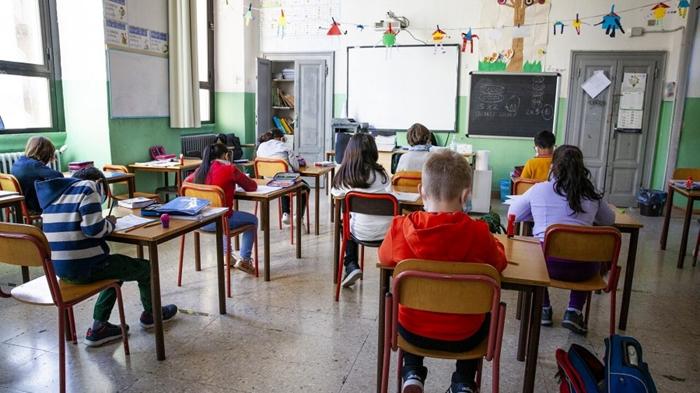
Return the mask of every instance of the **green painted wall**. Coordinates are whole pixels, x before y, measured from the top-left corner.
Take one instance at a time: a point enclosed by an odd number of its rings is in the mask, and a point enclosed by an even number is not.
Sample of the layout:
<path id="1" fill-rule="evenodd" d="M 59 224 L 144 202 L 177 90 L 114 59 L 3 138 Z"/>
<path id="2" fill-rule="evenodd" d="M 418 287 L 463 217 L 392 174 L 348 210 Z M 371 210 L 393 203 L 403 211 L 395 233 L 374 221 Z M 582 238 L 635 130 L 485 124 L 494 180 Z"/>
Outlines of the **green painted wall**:
<path id="1" fill-rule="evenodd" d="M 669 142 L 669 137 L 673 113 L 674 101 L 663 101 L 660 112 L 659 119 L 656 149 L 654 157 L 654 161 L 651 186 L 656 189 L 660 189 L 664 188 L 664 181 Z"/>
<path id="2" fill-rule="evenodd" d="M 63 80 L 63 86 L 66 128 L 67 132 L 66 143 L 68 147 L 64 157 L 69 161 L 75 161 L 92 160 L 98 168 L 110 161 L 110 142 L 108 116 L 107 84 L 96 83 L 91 80 Z"/>
<path id="3" fill-rule="evenodd" d="M 241 139 L 241 143 L 255 143 L 255 93 L 243 92 L 215 92 L 216 109 L 216 123 L 215 127 L 216 131 L 227 133 L 233 132 Z"/>
<path id="4" fill-rule="evenodd" d="M 681 135 L 679 146 L 677 167 L 700 167 L 700 97 L 692 97 L 686 99 Z"/>

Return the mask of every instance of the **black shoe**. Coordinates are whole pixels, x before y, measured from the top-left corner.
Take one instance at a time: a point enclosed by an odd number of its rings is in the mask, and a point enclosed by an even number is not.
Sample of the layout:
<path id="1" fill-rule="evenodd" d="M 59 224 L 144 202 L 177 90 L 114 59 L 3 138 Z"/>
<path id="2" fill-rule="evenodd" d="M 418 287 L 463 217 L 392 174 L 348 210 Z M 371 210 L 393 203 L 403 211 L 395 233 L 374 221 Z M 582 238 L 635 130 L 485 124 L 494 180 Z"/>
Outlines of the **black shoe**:
<path id="1" fill-rule="evenodd" d="M 352 286 L 355 282 L 361 278 L 362 278 L 362 270 L 358 268 L 360 267 L 357 267 L 353 268 L 346 268 L 346 274 L 343 280 L 342 281 L 341 286 L 344 288 L 348 288 Z M 353 270 L 348 270 L 351 269 Z"/>
<path id="2" fill-rule="evenodd" d="M 402 393 L 423 393 L 424 389 L 424 380 L 417 372 L 412 370 L 407 372 L 403 378 Z"/>
<path id="3" fill-rule="evenodd" d="M 579 311 L 571 309 L 567 309 L 562 322 L 562 326 L 567 329 L 575 333 L 580 335 L 584 335 L 587 333 L 587 329 L 585 325 L 582 313 Z"/>
<path id="4" fill-rule="evenodd" d="M 475 384 L 471 383 L 455 383 L 453 382 L 446 392 L 447 393 L 476 393 L 477 391 Z"/>
<path id="5" fill-rule="evenodd" d="M 90 347 L 95 347 L 103 345 L 110 342 L 122 339 L 122 331 L 120 325 L 115 325 L 105 322 L 101 327 L 96 330 L 89 328 L 86 334 L 85 340 L 85 344 Z M 126 329 L 129 330 L 128 324 Z"/>
<path id="6" fill-rule="evenodd" d="M 541 325 L 544 326 L 550 326 L 553 324 L 552 319 L 552 307 L 550 306 L 548 307 L 542 307 L 541 321 Z"/>
<path id="7" fill-rule="evenodd" d="M 172 304 L 162 307 L 162 319 L 164 323 L 169 321 L 173 319 L 173 317 L 177 314 L 178 310 L 177 306 Z M 154 325 L 154 319 L 152 315 L 143 311 L 140 318 L 140 322 L 141 326 L 145 329 L 151 329 Z"/>

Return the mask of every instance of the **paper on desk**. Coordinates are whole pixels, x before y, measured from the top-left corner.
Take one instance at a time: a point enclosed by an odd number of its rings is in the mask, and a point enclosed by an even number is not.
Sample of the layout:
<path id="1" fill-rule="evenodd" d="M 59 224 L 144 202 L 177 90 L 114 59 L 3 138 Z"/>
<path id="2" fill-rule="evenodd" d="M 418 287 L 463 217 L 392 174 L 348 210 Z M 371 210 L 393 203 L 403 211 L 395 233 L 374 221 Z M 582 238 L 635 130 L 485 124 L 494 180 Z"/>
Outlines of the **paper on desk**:
<path id="1" fill-rule="evenodd" d="M 135 164 L 142 165 L 152 167 L 168 167 L 175 166 L 179 165 L 179 162 L 173 161 L 163 161 L 155 160 L 153 161 L 137 163 Z"/>
<path id="2" fill-rule="evenodd" d="M 154 219 L 150 219 L 137 216 L 133 214 L 131 214 L 118 218 L 115 227 L 115 231 L 119 231 L 123 230 L 147 223 L 155 221 Z"/>
<path id="3" fill-rule="evenodd" d="M 396 192 L 392 192 L 392 193 L 399 201 L 408 202 L 415 202 L 419 199 L 420 195 L 418 193 Z"/>
<path id="4" fill-rule="evenodd" d="M 254 191 L 248 192 L 244 190 L 244 189 L 237 185 L 236 188 L 236 192 L 245 192 L 249 194 L 265 194 L 273 192 L 278 190 L 282 188 L 281 187 L 277 187 L 264 185 L 258 185 L 256 190 Z"/>
<path id="5" fill-rule="evenodd" d="M 520 197 L 520 195 L 508 195 L 507 194 L 506 199 L 503 203 L 505 205 L 511 205 L 513 202 L 514 201 Z"/>

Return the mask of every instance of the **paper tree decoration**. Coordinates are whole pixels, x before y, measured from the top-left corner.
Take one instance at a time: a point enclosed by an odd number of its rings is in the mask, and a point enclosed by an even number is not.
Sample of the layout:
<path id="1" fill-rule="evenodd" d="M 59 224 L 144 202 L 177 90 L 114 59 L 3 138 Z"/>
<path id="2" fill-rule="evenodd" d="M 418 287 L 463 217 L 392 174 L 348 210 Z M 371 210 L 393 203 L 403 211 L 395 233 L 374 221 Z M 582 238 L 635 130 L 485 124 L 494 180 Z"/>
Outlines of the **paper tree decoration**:
<path id="1" fill-rule="evenodd" d="M 546 0 L 497 0 L 498 4 L 513 9 L 513 25 L 519 27 L 526 24 L 526 9 L 531 6 L 545 4 Z M 514 52 L 513 56 L 507 66 L 507 71 L 512 72 L 520 72 L 523 70 L 524 56 L 524 37 L 513 37 L 511 47 Z"/>
<path id="2" fill-rule="evenodd" d="M 280 38 L 284 38 L 287 22 L 284 10 L 281 10 L 281 13 L 278 19 L 277 24 L 277 34 Z"/>
<path id="3" fill-rule="evenodd" d="M 332 18 L 332 24 L 330 28 L 327 33 L 328 36 L 338 36 L 342 35 L 342 33 L 339 26 L 341 26 L 334 20 L 336 19 Z"/>
<path id="4" fill-rule="evenodd" d="M 385 47 L 390 48 L 394 46 L 396 42 L 396 35 L 397 33 L 392 29 L 392 25 L 393 24 L 389 23 L 388 29 L 384 32 L 382 41 Z"/>
<path id="5" fill-rule="evenodd" d="M 667 13 L 667 12 L 670 7 L 663 2 L 659 2 L 651 9 L 653 18 L 657 21 L 657 23 L 661 22 L 665 17 Z"/>
<path id="6" fill-rule="evenodd" d="M 440 47 L 441 50 L 444 54 L 445 52 L 443 45 L 443 42 L 447 35 L 445 32 L 440 29 L 438 24 L 438 26 L 436 26 L 436 30 L 432 33 L 432 40 L 434 44 L 434 52 L 437 52 L 437 48 Z"/>
<path id="7" fill-rule="evenodd" d="M 680 0 L 678 7 L 678 11 L 679 15 L 683 18 L 686 18 L 688 10 L 690 6 L 690 4 L 688 0 Z"/>
<path id="8" fill-rule="evenodd" d="M 478 35 L 472 33 L 472 30 L 470 26 L 468 33 L 461 33 L 462 39 L 462 43 L 461 52 L 465 52 L 466 48 L 466 44 L 469 43 L 470 45 L 470 53 L 473 53 L 474 47 L 474 39 L 479 39 Z"/>
<path id="9" fill-rule="evenodd" d="M 576 17 L 576 18 L 572 23 L 572 25 L 575 29 L 577 33 L 577 35 L 580 35 L 581 31 L 582 22 L 579 18 L 579 14 L 577 12 Z"/>
<path id="10" fill-rule="evenodd" d="M 559 27 L 559 33 L 562 34 L 563 34 L 564 28 L 565 27 L 564 23 L 560 21 L 556 21 L 553 25 L 553 35 L 556 35 L 557 33 L 557 27 Z"/>
<path id="11" fill-rule="evenodd" d="M 248 26 L 253 18 L 252 9 L 252 3 L 249 3 L 249 6 L 247 10 L 244 14 L 244 17 L 245 25 Z"/>
<path id="12" fill-rule="evenodd" d="M 624 34 L 625 32 L 621 24 L 621 19 L 619 15 L 614 12 L 614 5 L 611 6 L 611 12 L 603 17 L 602 21 L 594 25 L 602 25 L 602 29 L 604 29 L 606 34 L 611 38 L 614 38 L 616 34 L 616 30 L 619 29 Z"/>

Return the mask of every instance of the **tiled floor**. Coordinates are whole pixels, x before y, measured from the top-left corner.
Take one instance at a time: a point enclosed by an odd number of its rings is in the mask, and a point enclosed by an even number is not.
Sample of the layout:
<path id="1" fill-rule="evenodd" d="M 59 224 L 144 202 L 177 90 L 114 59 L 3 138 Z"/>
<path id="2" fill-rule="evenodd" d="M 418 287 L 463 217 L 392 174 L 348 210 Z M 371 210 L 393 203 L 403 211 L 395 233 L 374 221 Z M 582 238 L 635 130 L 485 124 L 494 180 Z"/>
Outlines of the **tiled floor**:
<path id="1" fill-rule="evenodd" d="M 190 241 L 183 287 L 176 287 L 177 246 L 175 241 L 162 246 L 160 253 L 163 302 L 177 304 L 183 311 L 176 320 L 165 326 L 167 361 L 156 362 L 153 336 L 138 326 L 140 310 L 136 285 L 132 282 L 124 286 L 128 322 L 133 327 L 130 335 L 131 355 L 126 357 L 119 343 L 91 350 L 82 344 L 68 346 L 68 388 L 76 392 L 373 392 L 375 380 L 378 272 L 374 267 L 375 253 L 369 251 L 364 281 L 351 290 L 343 290 L 340 303 L 334 302 L 331 275 L 332 241 L 327 199 L 322 199 L 321 236 L 303 235 L 303 259 L 296 260 L 286 231 L 272 230 L 272 282 L 266 282 L 235 271 L 233 282 L 234 297 L 228 300 L 227 316 L 217 314 L 216 279 L 212 236 L 203 236 L 203 272 L 194 272 Z M 658 242 L 662 219 L 640 217 L 645 226 L 641 234 L 632 303 L 627 334 L 639 338 L 660 392 L 700 392 L 700 267 L 692 268 L 688 257 L 686 269 L 675 269 L 681 224 L 679 216 L 673 216 L 668 251 L 659 251 Z M 0 392 L 56 392 L 58 382 L 56 309 L 23 305 L 11 299 L 1 299 L 0 306 Z M 542 329 L 536 388 L 536 392 L 557 392 L 554 350 L 576 342 L 592 348 L 602 357 L 604 335 L 607 330 L 609 299 L 603 295 L 594 296 L 589 334 L 584 339 L 558 327 L 567 296 L 561 291 L 552 291 L 556 327 Z M 515 295 L 509 292 L 503 292 L 509 308 L 501 364 L 501 392 L 520 392 L 524 365 L 515 359 L 517 328 L 514 317 Z M 427 361 L 430 370 L 426 392 L 445 392 L 453 365 L 445 361 Z M 80 337 L 91 321 L 92 301 L 75 310 Z M 18 283 L 18 269 L 1 266 L 0 284 Z M 133 248 L 114 244 L 113 251 L 134 255 Z M 487 364 L 484 391 L 490 391 L 490 368 Z M 694 220 L 690 237 L 694 240 L 699 226 Z M 625 261 L 627 240 L 625 236 L 621 261 Z"/>

